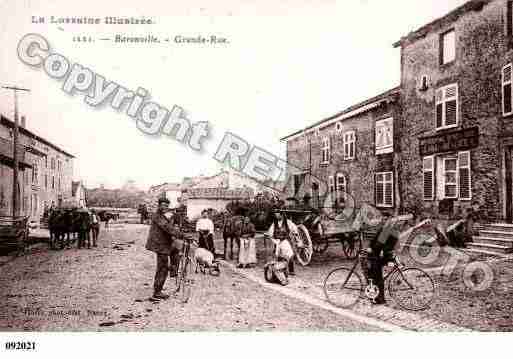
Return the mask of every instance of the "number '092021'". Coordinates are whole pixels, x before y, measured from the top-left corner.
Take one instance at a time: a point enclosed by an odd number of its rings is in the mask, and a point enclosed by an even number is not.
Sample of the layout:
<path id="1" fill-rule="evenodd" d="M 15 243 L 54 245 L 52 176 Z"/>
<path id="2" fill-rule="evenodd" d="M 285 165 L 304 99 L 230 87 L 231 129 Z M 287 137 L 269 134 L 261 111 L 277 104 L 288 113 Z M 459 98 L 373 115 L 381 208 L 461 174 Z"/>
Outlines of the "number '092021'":
<path id="1" fill-rule="evenodd" d="M 36 348 L 36 343 L 34 342 L 6 342 L 5 345 L 6 350 L 35 350 Z"/>

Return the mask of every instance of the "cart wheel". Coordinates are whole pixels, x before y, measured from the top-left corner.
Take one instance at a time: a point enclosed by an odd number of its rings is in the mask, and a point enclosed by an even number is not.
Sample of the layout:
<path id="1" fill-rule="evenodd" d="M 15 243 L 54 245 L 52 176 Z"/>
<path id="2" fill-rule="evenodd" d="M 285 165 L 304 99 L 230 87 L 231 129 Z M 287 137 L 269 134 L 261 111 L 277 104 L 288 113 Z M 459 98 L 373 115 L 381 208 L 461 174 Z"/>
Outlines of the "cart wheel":
<path id="1" fill-rule="evenodd" d="M 312 242 L 314 254 L 315 253 L 317 254 L 321 254 L 323 253 L 328 249 L 329 243 L 328 239 L 326 238 L 322 238 L 320 239 L 315 240 Z"/>
<path id="2" fill-rule="evenodd" d="M 311 239 L 309 233 L 307 229 L 304 225 L 300 225 L 296 228 L 298 228 L 299 236 L 294 236 L 291 238 L 295 254 L 298 261 L 302 266 L 307 266 L 310 262 L 312 257 L 313 251 L 313 247 Z"/>
<path id="3" fill-rule="evenodd" d="M 346 236 L 341 240 L 344 253 L 348 259 L 353 260 L 357 258 L 360 251 L 362 247 L 362 243 L 361 236 L 357 235 L 349 235 L 351 236 Z"/>

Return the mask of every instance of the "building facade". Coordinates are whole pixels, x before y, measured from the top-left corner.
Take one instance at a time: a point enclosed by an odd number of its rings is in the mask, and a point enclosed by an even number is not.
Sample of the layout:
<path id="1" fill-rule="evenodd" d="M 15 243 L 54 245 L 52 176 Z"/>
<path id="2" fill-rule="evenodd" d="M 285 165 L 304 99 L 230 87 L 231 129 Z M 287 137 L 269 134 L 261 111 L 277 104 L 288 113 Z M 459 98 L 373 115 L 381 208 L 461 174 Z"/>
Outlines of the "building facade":
<path id="1" fill-rule="evenodd" d="M 19 127 L 20 169 L 18 180 L 19 215 L 29 216 L 31 220 L 39 221 L 45 209 L 53 205 L 57 206 L 72 197 L 73 160 L 74 156 L 64 151 L 54 144 L 26 129 L 23 118 Z M 0 142 L 2 150 L 0 169 L 1 173 L 0 180 L 0 215 L 12 215 L 13 167 L 12 151 L 14 122 L 1 115 L 0 122 Z"/>
<path id="2" fill-rule="evenodd" d="M 330 213 L 344 207 L 359 207 L 363 203 L 373 204 L 385 211 L 395 213 L 401 205 L 398 168 L 399 162 L 399 141 L 398 132 L 400 121 L 399 88 L 394 88 L 380 95 L 363 102 L 282 139 L 286 143 L 287 153 L 287 161 L 292 169 L 289 174 L 290 181 L 286 187 L 287 195 L 300 201 L 307 194 L 311 197 L 313 205 Z"/>
<path id="3" fill-rule="evenodd" d="M 513 12 L 512 1 L 493 0 L 489 1 L 470 1 L 443 17 L 402 38 L 395 46 L 401 47 L 401 78 L 403 121 L 401 141 L 403 198 L 406 209 L 423 211 L 432 216 L 462 216 L 471 205 L 479 206 L 485 220 L 492 221 L 505 220 L 511 222 L 513 218 L 512 164 L 513 144 L 512 74 L 513 48 Z"/>

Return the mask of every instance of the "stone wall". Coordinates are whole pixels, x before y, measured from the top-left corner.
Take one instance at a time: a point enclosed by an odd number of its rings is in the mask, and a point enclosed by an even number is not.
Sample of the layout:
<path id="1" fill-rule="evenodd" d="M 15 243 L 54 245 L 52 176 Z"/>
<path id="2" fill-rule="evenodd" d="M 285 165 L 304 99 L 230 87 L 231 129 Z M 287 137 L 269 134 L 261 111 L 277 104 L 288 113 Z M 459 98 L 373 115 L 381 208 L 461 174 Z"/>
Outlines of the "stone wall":
<path id="1" fill-rule="evenodd" d="M 479 146 L 471 151 L 472 191 L 472 201 L 455 201 L 455 215 L 459 214 L 473 202 L 479 203 L 486 219 L 495 220 L 502 218 L 503 198 L 502 163 L 500 153 L 500 142 L 507 129 L 513 129 L 509 120 L 504 121 L 502 117 L 501 96 L 501 72 L 504 65 L 511 61 L 511 39 L 505 35 L 507 1 L 492 1 L 484 5 L 480 11 L 469 11 L 459 16 L 455 22 L 440 22 L 427 29 L 425 36 L 403 44 L 401 59 L 402 73 L 401 83 L 403 108 L 401 145 L 402 159 L 402 179 L 403 195 L 406 207 L 422 206 L 424 210 L 434 215 L 438 215 L 439 200 L 431 201 L 423 201 L 422 159 L 419 152 L 419 138 L 438 134 L 444 131 L 436 131 L 435 90 L 447 84 L 457 83 L 459 91 L 459 129 L 479 126 Z M 440 35 L 451 29 L 456 29 L 456 61 L 442 66 L 439 59 Z M 421 75 L 428 75 L 428 91 L 420 91 Z"/>

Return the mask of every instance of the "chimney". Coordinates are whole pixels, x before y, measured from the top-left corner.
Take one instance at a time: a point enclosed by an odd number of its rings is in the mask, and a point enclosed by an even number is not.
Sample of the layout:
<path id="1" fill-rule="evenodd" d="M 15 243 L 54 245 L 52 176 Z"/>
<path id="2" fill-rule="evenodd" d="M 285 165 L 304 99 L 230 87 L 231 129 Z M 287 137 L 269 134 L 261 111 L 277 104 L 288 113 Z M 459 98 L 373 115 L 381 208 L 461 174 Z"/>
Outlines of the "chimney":
<path id="1" fill-rule="evenodd" d="M 25 116 L 21 116 L 21 126 L 22 128 L 26 128 L 26 118 Z"/>

